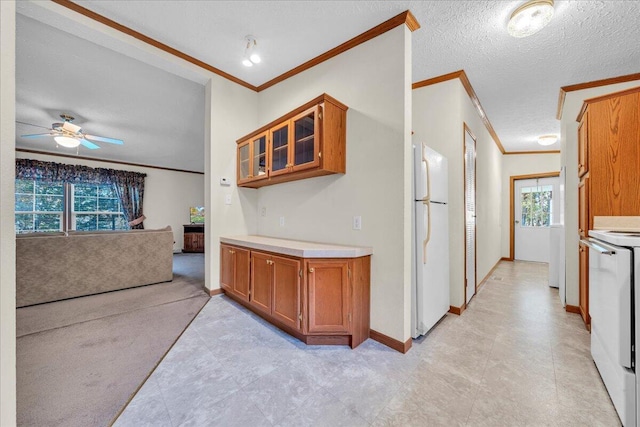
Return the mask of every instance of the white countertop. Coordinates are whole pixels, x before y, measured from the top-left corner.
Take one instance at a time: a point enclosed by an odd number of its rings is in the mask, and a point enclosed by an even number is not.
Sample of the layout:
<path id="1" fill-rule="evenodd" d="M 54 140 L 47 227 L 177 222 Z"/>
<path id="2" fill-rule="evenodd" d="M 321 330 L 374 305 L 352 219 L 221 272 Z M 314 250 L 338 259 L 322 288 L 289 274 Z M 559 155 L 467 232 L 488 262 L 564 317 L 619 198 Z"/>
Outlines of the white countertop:
<path id="1" fill-rule="evenodd" d="M 311 242 L 284 239 L 254 235 L 243 235 L 241 236 L 224 236 L 219 238 L 221 243 L 236 245 L 258 250 L 262 250 L 292 256 L 303 258 L 355 258 L 370 255 L 374 252 L 371 247 L 350 246 Z"/>

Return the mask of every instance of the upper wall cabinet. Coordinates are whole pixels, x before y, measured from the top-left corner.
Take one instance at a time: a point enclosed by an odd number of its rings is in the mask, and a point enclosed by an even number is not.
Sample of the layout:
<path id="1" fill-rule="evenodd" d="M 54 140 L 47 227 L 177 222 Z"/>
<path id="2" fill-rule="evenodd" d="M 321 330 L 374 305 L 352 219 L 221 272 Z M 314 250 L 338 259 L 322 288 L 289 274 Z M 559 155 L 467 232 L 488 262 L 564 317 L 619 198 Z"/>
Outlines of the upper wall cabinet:
<path id="1" fill-rule="evenodd" d="M 324 94 L 237 141 L 237 186 L 254 188 L 323 175 L 346 172 L 346 112 L 348 107 L 326 94 Z"/>

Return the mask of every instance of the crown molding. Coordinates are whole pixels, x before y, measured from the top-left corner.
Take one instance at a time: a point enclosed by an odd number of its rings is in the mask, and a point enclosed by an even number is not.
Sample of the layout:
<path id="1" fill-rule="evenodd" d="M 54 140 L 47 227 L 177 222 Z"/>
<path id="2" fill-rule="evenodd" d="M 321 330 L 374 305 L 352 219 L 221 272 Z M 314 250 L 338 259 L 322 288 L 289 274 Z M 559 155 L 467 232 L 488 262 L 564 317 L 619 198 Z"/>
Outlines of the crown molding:
<path id="1" fill-rule="evenodd" d="M 459 79 L 465 89 L 477 112 L 481 118 L 485 126 L 501 153 L 505 154 L 506 152 L 498 136 L 488 118 L 464 70 L 461 70 L 418 82 L 412 84 L 412 89 L 416 89 L 427 86 L 455 79 Z"/>
<path id="2" fill-rule="evenodd" d="M 247 88 L 255 91 L 256 87 L 242 80 L 215 67 L 156 40 L 97 13 L 92 11 L 69 0 L 51 0 L 52 2 L 69 9 L 95 21 L 154 47 L 167 53 L 236 83 Z"/>
<path id="3" fill-rule="evenodd" d="M 258 92 L 262 91 L 315 66 L 345 52 L 350 49 L 381 35 L 401 25 L 405 24 L 412 32 L 421 27 L 409 9 L 351 39 L 344 43 L 292 69 L 257 87 Z"/>
<path id="4" fill-rule="evenodd" d="M 315 66 L 344 52 L 403 24 L 407 26 L 412 32 L 420 28 L 420 24 L 412 13 L 407 10 L 328 51 L 266 82 L 258 86 L 253 85 L 200 60 L 108 18 L 69 0 L 50 0 L 53 2 L 113 29 L 136 39 L 208 71 L 218 75 L 251 90 L 259 92 Z"/>
<path id="5" fill-rule="evenodd" d="M 610 78 L 582 83 L 561 87 L 559 93 L 556 117 L 559 121 L 562 119 L 562 112 L 567 91 L 569 92 L 610 85 L 614 84 L 627 82 L 635 80 L 640 80 L 640 73 L 635 73 L 633 74 L 626 75 Z"/>

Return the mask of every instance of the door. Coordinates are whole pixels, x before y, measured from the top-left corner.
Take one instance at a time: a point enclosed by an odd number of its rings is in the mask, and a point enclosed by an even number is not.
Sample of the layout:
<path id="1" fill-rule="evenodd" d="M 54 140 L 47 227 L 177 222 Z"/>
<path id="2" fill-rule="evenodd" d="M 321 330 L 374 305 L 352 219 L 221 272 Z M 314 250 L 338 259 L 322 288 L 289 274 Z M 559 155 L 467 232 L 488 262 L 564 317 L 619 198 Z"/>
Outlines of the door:
<path id="1" fill-rule="evenodd" d="M 308 276 L 307 289 L 308 303 L 308 333 L 327 334 L 348 334 L 350 330 L 350 320 L 351 314 L 349 310 L 350 305 L 349 268 L 349 262 L 344 260 L 323 260 L 321 261 L 308 261 L 305 266 Z"/>
<path id="2" fill-rule="evenodd" d="M 464 159 L 465 191 L 464 195 L 465 201 L 465 302 L 468 303 L 475 294 L 476 290 L 476 178 L 475 174 L 476 170 L 476 139 L 465 124 L 464 143 Z"/>
<path id="3" fill-rule="evenodd" d="M 234 271 L 234 248 L 226 245 L 220 245 L 220 284 L 223 289 L 227 291 L 233 291 Z"/>
<path id="4" fill-rule="evenodd" d="M 258 309 L 268 314 L 271 314 L 272 300 L 271 288 L 272 278 L 272 263 L 271 256 L 263 253 L 254 251 L 251 255 L 251 290 L 249 303 Z"/>
<path id="5" fill-rule="evenodd" d="M 301 262 L 293 259 L 275 256 L 272 256 L 273 280 L 272 313 L 273 317 L 288 326 L 297 330 L 301 330 L 301 303 L 300 290 Z"/>
<path id="6" fill-rule="evenodd" d="M 289 172 L 291 166 L 289 156 L 290 126 L 290 121 L 288 121 L 278 127 L 270 130 L 271 150 L 268 161 L 271 165 L 269 175 L 274 176 Z"/>
<path id="7" fill-rule="evenodd" d="M 515 181 L 513 198 L 514 202 L 514 244 L 515 248 L 513 257 L 517 260 L 549 263 L 550 246 L 551 236 L 551 224 L 559 221 L 559 177 L 542 178 L 522 179 Z"/>

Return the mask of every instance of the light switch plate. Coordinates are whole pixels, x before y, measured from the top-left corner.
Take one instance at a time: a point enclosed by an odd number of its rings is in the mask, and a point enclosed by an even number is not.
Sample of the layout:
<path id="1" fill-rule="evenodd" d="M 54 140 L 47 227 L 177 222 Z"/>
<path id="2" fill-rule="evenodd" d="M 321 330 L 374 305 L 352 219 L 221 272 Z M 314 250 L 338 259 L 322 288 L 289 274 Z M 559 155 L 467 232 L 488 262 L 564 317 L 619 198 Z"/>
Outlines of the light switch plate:
<path id="1" fill-rule="evenodd" d="M 231 205 L 231 201 L 232 199 L 231 194 L 227 194 L 226 196 L 225 194 L 225 204 L 227 205 Z"/>
<path id="2" fill-rule="evenodd" d="M 282 215 L 279 219 L 279 223 L 281 227 L 284 227 L 285 225 L 285 217 L 283 216 Z"/>

